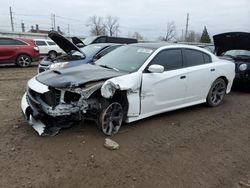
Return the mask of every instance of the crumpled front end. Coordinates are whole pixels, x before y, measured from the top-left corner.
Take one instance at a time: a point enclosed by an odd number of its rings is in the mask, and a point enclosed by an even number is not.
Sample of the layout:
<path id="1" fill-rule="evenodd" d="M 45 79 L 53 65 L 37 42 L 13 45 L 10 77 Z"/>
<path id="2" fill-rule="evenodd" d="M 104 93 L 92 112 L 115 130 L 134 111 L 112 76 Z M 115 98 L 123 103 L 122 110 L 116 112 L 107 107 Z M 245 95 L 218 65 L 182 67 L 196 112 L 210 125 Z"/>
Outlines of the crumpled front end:
<path id="1" fill-rule="evenodd" d="M 63 89 L 51 88 L 41 83 L 34 78 L 29 81 L 27 86 L 27 90 L 22 99 L 21 103 L 21 107 L 24 114 L 29 123 L 38 133 L 38 134 L 43 136 L 48 135 L 56 135 L 61 128 L 69 127 L 75 122 L 79 121 L 83 119 L 84 114 L 86 114 L 89 108 L 94 108 L 97 106 L 96 101 L 88 100 L 88 97 L 94 92 L 101 87 L 102 83 L 96 83 L 92 85 L 94 86 L 89 85 L 85 88 L 69 89 Z"/>
<path id="2" fill-rule="evenodd" d="M 44 136 L 57 134 L 61 128 L 69 127 L 82 120 L 93 120 L 99 125 L 106 121 L 105 117 L 109 114 L 107 110 L 113 110 L 114 107 L 118 107 L 121 112 L 119 122 L 119 128 L 122 121 L 126 121 L 130 118 L 139 116 L 140 112 L 140 95 L 141 73 L 131 73 L 133 74 L 115 77 L 108 79 L 103 79 L 95 81 L 90 81 L 85 83 L 80 86 L 76 86 L 72 84 L 68 84 L 67 87 L 56 87 L 48 86 L 37 80 L 36 76 L 28 82 L 27 90 L 22 99 L 21 106 L 24 114 L 29 123 L 38 133 L 40 135 Z M 110 135 L 114 127 L 109 129 L 105 134 Z"/>

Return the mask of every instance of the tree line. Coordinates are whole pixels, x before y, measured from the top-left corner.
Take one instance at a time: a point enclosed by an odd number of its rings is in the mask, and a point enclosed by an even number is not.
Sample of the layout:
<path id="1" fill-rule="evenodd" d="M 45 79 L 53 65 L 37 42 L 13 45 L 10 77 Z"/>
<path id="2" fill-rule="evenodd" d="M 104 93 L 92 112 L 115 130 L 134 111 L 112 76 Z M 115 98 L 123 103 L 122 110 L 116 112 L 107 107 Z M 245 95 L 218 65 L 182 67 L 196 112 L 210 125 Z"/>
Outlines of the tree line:
<path id="1" fill-rule="evenodd" d="M 105 17 L 93 16 L 88 19 L 88 23 L 87 25 L 90 29 L 90 34 L 94 36 L 99 35 L 119 36 L 120 30 L 119 18 L 109 15 Z M 172 21 L 167 23 L 165 28 L 165 32 L 163 36 L 159 36 L 158 39 L 162 41 L 179 41 L 194 42 L 207 43 L 211 43 L 211 40 L 206 27 L 205 25 L 202 33 L 200 33 L 193 31 L 192 30 L 188 32 L 186 36 L 184 36 L 178 37 L 177 35 L 175 22 Z M 139 40 L 143 40 L 145 39 L 142 34 L 137 31 L 136 31 L 128 37 L 130 37 L 135 38 Z"/>

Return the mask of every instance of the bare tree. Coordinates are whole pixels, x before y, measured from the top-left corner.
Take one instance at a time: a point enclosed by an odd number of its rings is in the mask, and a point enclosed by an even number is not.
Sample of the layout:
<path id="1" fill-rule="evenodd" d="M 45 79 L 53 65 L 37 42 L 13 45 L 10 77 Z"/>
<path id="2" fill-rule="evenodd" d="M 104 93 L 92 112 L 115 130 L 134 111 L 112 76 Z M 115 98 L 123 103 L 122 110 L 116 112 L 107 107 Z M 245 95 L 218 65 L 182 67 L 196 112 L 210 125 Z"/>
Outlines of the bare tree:
<path id="1" fill-rule="evenodd" d="M 108 32 L 109 36 L 113 36 L 116 35 L 117 37 L 117 35 L 120 31 L 119 29 L 120 27 L 118 22 L 118 18 L 110 16 L 109 14 L 106 18 L 106 23 L 105 23 L 107 34 Z"/>
<path id="2" fill-rule="evenodd" d="M 89 18 L 87 26 L 90 27 L 90 31 L 91 35 L 97 36 L 98 35 L 105 35 L 106 33 L 106 27 L 104 23 L 103 22 L 103 18 L 101 17 L 93 16 Z"/>
<path id="3" fill-rule="evenodd" d="M 201 34 L 199 33 L 194 32 L 196 31 L 190 31 L 187 36 L 186 38 L 186 42 L 199 42 L 200 38 L 201 38 Z"/>
<path id="4" fill-rule="evenodd" d="M 143 40 L 145 38 L 138 32 L 134 32 L 134 35 L 133 33 L 132 37 L 137 39 L 138 40 Z"/>
<path id="5" fill-rule="evenodd" d="M 173 22 L 168 22 L 167 25 L 165 39 L 163 40 L 168 41 L 169 41 L 175 38 L 176 34 L 176 27 L 174 22 L 172 21 Z"/>

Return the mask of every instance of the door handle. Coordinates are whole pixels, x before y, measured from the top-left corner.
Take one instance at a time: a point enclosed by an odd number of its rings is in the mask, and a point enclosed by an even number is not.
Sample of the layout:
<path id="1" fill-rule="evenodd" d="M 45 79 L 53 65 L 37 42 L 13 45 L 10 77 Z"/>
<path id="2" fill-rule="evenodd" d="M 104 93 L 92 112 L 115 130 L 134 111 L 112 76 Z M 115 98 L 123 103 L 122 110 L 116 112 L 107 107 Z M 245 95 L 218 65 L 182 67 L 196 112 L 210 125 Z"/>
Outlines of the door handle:
<path id="1" fill-rule="evenodd" d="M 187 77 L 185 76 L 181 76 L 180 79 L 185 79 Z"/>
<path id="2" fill-rule="evenodd" d="M 216 71 L 215 70 L 214 68 L 209 70 L 212 72 Z"/>

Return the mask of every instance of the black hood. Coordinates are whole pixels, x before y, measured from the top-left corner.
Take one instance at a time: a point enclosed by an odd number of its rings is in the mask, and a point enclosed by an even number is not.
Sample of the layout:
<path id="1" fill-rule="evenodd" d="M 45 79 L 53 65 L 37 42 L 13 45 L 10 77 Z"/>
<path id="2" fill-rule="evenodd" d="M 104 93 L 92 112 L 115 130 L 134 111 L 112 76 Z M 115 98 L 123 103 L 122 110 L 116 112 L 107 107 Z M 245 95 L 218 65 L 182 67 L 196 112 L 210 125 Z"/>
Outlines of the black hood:
<path id="1" fill-rule="evenodd" d="M 66 38 L 57 32 L 52 30 L 52 31 L 49 32 L 48 35 L 57 45 L 67 53 L 71 52 L 72 50 L 76 51 L 80 51 L 78 52 L 82 53 L 80 49 L 74 44 Z"/>
<path id="2" fill-rule="evenodd" d="M 44 72 L 44 73 L 38 75 L 36 78 L 38 81 L 48 86 L 56 88 L 63 88 L 80 87 L 85 84 L 89 82 L 91 82 L 110 79 L 110 78 L 120 76 L 125 74 L 127 73 L 120 72 L 110 69 L 105 68 L 95 65 L 87 64 L 83 64 L 83 65 L 66 68 L 58 70 L 53 70 Z"/>
<path id="3" fill-rule="evenodd" d="M 72 37 L 72 39 L 71 37 L 72 41 L 76 46 L 80 44 L 83 46 L 85 46 L 85 45 L 82 40 L 77 37 Z"/>
<path id="4" fill-rule="evenodd" d="M 215 48 L 216 55 L 218 55 L 218 56 L 227 51 L 236 49 L 243 50 L 250 50 L 250 33 L 244 32 L 232 32 L 228 33 L 224 33 L 216 35 L 213 36 Z"/>

